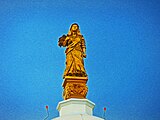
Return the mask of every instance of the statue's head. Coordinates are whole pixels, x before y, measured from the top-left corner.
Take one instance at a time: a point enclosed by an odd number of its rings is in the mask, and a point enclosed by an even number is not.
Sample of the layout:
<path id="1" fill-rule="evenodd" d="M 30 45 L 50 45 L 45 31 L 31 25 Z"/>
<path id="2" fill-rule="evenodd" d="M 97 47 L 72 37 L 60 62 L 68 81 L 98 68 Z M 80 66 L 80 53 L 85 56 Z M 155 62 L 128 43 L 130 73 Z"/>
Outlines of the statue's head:
<path id="1" fill-rule="evenodd" d="M 80 34 L 79 25 L 77 23 L 73 23 L 70 28 L 70 31 L 69 29 L 68 35 L 72 35 L 73 32 L 75 32 L 79 35 L 82 35 Z"/>
<path id="2" fill-rule="evenodd" d="M 73 31 L 77 31 L 79 28 L 78 24 L 76 23 L 75 23 L 71 25 L 70 30 Z"/>

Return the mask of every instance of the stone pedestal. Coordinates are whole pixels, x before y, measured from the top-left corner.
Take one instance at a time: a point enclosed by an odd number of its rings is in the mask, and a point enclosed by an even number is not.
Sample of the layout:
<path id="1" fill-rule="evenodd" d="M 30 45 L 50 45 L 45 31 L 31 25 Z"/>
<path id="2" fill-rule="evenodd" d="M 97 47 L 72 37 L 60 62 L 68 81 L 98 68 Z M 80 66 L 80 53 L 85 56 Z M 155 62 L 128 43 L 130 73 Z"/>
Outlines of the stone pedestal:
<path id="1" fill-rule="evenodd" d="M 70 115 L 81 114 L 92 115 L 92 111 L 95 105 L 94 103 L 86 99 L 78 99 L 70 98 L 72 99 L 65 100 L 61 102 L 60 101 L 57 107 L 58 111 L 59 111 L 59 115 L 61 116 Z"/>
<path id="2" fill-rule="evenodd" d="M 88 78 L 86 77 L 65 76 L 64 80 L 62 85 L 64 89 L 63 94 L 64 101 L 59 102 L 57 108 L 59 112 L 59 117 L 52 119 L 53 120 L 104 120 L 104 119 L 97 117 L 93 116 L 93 109 L 95 105 L 95 104 L 87 99 L 86 100 L 87 91 L 88 93 L 88 88 L 86 84 L 87 84 Z"/>
<path id="3" fill-rule="evenodd" d="M 64 100 L 71 99 L 69 98 L 74 98 L 85 99 L 88 91 L 88 88 L 86 84 L 88 80 L 88 78 L 86 77 L 78 77 L 66 76 L 64 79 L 64 81 L 62 85 L 64 89 L 63 94 L 63 95 Z"/>
<path id="4" fill-rule="evenodd" d="M 92 115 L 93 113 L 93 109 L 95 105 L 95 104 L 87 99 L 78 99 L 73 98 L 59 102 L 58 106 L 57 107 L 57 108 L 59 112 L 59 117 L 52 119 L 53 120 L 104 120 L 104 119 L 97 117 L 96 117 Z"/>

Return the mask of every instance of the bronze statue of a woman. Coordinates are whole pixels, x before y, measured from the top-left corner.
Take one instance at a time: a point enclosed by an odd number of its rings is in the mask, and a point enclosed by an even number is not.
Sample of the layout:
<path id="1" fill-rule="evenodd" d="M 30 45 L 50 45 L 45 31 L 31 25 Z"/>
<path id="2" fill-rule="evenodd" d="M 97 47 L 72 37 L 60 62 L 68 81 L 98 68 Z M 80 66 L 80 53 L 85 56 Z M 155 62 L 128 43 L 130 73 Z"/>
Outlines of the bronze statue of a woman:
<path id="1" fill-rule="evenodd" d="M 75 24 L 72 24 L 69 31 L 67 35 L 63 35 L 63 36 L 59 38 L 58 44 L 61 48 L 61 46 L 66 47 L 66 52 L 65 50 L 66 56 L 66 68 L 64 72 L 63 78 L 65 78 L 65 76 L 72 76 L 85 77 L 87 76 L 84 66 L 84 62 L 83 58 L 86 58 L 86 49 L 84 37 L 81 35 L 78 24 L 74 23 Z"/>

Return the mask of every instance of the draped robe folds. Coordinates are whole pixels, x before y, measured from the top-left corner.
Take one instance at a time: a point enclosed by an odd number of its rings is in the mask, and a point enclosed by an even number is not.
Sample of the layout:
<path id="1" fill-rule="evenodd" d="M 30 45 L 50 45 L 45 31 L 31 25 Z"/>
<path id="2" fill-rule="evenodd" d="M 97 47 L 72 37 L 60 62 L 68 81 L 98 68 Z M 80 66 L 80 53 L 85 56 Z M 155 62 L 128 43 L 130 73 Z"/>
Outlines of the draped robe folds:
<path id="1" fill-rule="evenodd" d="M 66 56 L 66 69 L 65 69 L 63 77 L 68 76 L 80 76 L 84 77 L 87 76 L 84 66 L 83 56 L 84 52 L 83 49 L 85 49 L 85 43 L 84 39 L 82 35 L 79 35 L 75 37 L 71 36 L 67 36 L 67 40 L 66 38 L 67 41 L 65 41 L 67 45 L 66 52 L 65 50 Z"/>

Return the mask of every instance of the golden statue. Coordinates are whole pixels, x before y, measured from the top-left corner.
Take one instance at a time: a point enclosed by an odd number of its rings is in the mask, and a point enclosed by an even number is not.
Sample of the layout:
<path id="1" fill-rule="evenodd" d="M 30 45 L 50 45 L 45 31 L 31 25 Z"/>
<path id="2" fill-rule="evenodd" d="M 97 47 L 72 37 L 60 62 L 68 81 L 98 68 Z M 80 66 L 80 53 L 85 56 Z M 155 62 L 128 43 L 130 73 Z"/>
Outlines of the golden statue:
<path id="1" fill-rule="evenodd" d="M 64 79 L 67 76 L 73 76 L 82 77 L 86 77 L 87 75 L 84 67 L 84 63 L 83 58 L 86 58 L 86 50 L 85 41 L 83 35 L 81 35 L 80 30 L 78 24 L 74 23 L 75 24 L 72 24 L 69 31 L 67 35 L 63 35 L 63 36 L 59 38 L 58 44 L 61 48 L 61 46 L 66 47 L 67 47 L 65 51 L 66 57 L 66 66 L 63 77 Z"/>
<path id="2" fill-rule="evenodd" d="M 74 98 L 85 99 L 88 91 L 88 88 L 86 84 L 88 80 L 88 78 L 84 67 L 84 63 L 83 58 L 86 58 L 86 49 L 84 37 L 81 35 L 78 24 L 74 23 L 75 24 L 72 24 L 67 35 L 63 35 L 63 36 L 59 38 L 58 44 L 61 48 L 61 46 L 66 47 L 65 54 L 66 52 L 66 66 L 63 77 L 64 79 L 63 85 L 62 85 L 64 89 L 63 94 L 63 98 L 66 100 L 70 98 Z"/>

